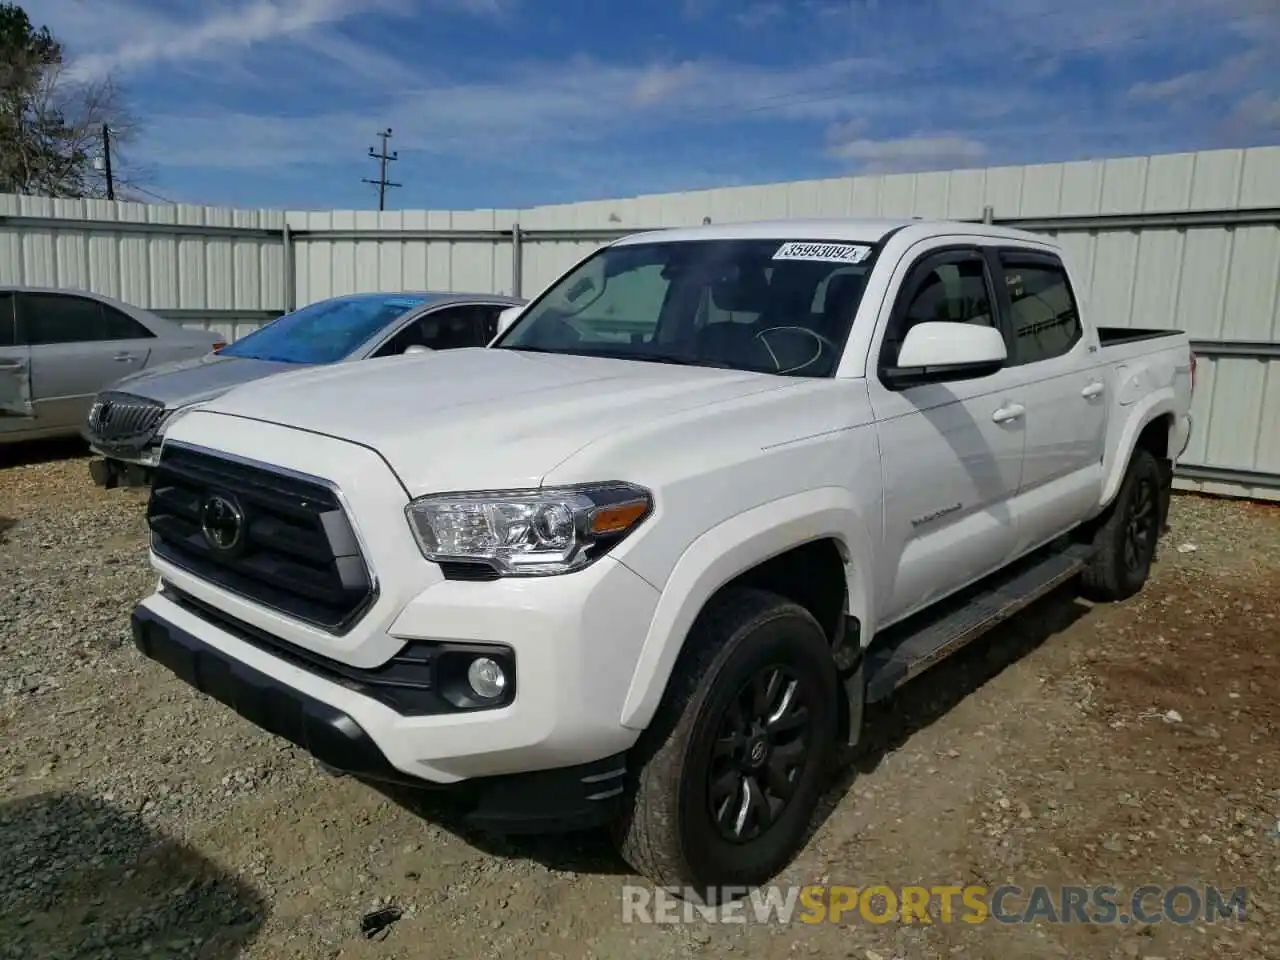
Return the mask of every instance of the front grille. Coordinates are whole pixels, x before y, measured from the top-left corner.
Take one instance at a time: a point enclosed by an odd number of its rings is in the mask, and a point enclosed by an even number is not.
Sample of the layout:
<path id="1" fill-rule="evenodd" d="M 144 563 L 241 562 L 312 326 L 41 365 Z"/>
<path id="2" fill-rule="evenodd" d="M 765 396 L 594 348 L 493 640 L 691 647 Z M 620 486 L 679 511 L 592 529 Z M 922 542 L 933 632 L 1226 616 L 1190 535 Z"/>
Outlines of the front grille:
<path id="1" fill-rule="evenodd" d="M 334 490 L 324 482 L 167 441 L 153 479 L 147 514 L 156 555 L 193 575 L 277 611 L 337 635 L 347 632 L 376 600 L 376 586 L 363 558 L 356 535 Z"/>
<path id="2" fill-rule="evenodd" d="M 142 397 L 116 391 L 106 391 L 96 396 L 89 413 L 87 423 L 88 431 L 94 441 L 102 445 L 117 449 L 142 449 L 153 440 L 165 413 L 165 408 L 162 403 Z"/>

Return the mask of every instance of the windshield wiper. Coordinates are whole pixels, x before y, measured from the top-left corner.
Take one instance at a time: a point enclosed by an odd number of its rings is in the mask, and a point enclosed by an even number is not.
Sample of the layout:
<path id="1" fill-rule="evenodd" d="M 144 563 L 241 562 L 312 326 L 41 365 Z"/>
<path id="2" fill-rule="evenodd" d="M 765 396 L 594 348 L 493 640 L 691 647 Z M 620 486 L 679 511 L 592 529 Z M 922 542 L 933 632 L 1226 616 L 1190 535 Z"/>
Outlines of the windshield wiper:
<path id="1" fill-rule="evenodd" d="M 525 345 L 506 345 L 500 344 L 490 348 L 523 352 L 530 352 L 546 354 L 562 354 L 581 355 L 567 350 Z"/>
<path id="2" fill-rule="evenodd" d="M 583 355 L 615 359 L 632 360 L 690 366 L 698 366 L 713 367 L 723 369 L 735 369 L 732 365 L 726 362 L 710 358 L 688 357 L 670 354 L 649 352 L 615 351 L 592 351 Z"/>
<path id="3" fill-rule="evenodd" d="M 678 365 L 711 367 L 722 369 L 738 369 L 729 363 L 711 358 L 690 358 L 671 354 L 614 350 L 604 350 L 553 348 L 520 345 L 508 346 L 500 345 L 492 349 L 505 349 L 555 355 L 565 355 L 664 363 Z"/>

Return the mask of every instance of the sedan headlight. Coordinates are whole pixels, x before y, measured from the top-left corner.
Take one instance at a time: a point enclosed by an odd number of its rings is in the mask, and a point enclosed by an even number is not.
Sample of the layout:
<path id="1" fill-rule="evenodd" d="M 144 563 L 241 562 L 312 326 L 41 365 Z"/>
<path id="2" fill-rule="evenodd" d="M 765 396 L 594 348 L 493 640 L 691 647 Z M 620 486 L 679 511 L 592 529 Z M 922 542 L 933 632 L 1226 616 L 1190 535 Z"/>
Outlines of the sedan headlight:
<path id="1" fill-rule="evenodd" d="M 621 482 L 559 488 L 432 495 L 416 499 L 406 507 L 406 516 L 424 557 L 438 563 L 452 562 L 487 564 L 503 576 L 542 576 L 566 573 L 585 567 L 634 530 L 652 511 L 652 498 L 647 489 Z"/>
<path id="2" fill-rule="evenodd" d="M 200 402 L 194 402 L 179 406 L 165 413 L 156 427 L 156 436 L 159 440 L 165 432 L 179 419 L 196 409 Z"/>

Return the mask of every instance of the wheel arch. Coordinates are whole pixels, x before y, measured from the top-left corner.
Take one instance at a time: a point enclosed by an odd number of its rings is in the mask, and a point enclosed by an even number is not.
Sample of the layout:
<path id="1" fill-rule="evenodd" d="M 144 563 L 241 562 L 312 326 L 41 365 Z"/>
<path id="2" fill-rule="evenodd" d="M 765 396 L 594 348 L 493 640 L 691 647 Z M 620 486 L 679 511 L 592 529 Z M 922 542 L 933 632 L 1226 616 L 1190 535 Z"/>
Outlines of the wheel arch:
<path id="1" fill-rule="evenodd" d="M 1159 459 L 1168 459 L 1170 436 L 1175 426 L 1176 410 L 1176 398 L 1172 389 L 1159 391 L 1147 397 L 1129 413 L 1115 450 L 1115 457 L 1106 467 L 1106 474 L 1100 504 L 1105 509 L 1111 505 L 1119 491 L 1134 453 L 1140 446 L 1151 451 Z"/>
<path id="2" fill-rule="evenodd" d="M 871 542 L 864 520 L 847 490 L 822 488 L 767 503 L 737 515 L 704 532 L 685 549 L 668 577 L 641 647 L 620 717 L 621 725 L 641 731 L 650 723 L 659 705 L 672 672 L 696 619 L 708 602 L 728 585 L 739 583 L 767 587 L 771 580 L 759 573 L 782 558 L 800 555 L 824 563 L 836 556 L 844 570 L 838 617 L 822 584 L 830 582 L 820 568 L 810 583 L 799 583 L 789 596 L 812 610 L 814 605 L 801 599 L 807 589 L 819 608 L 815 615 L 833 643 L 841 639 L 844 615 L 852 615 L 865 623 L 872 617 Z"/>

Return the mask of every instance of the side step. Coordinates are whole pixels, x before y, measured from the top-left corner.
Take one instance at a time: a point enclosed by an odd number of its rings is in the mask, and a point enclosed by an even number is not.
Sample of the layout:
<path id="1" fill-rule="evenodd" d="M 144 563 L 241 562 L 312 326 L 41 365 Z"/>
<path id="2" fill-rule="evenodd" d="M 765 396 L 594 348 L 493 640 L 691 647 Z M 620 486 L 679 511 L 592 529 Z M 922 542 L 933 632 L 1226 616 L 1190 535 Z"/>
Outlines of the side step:
<path id="1" fill-rule="evenodd" d="M 867 656 L 867 703 L 885 699 L 907 682 L 971 642 L 999 623 L 1079 574 L 1092 556 L 1093 547 L 1082 544 L 1071 544 L 1065 547 L 1049 547 L 1013 564 L 983 581 L 881 632 L 873 641 Z"/>

